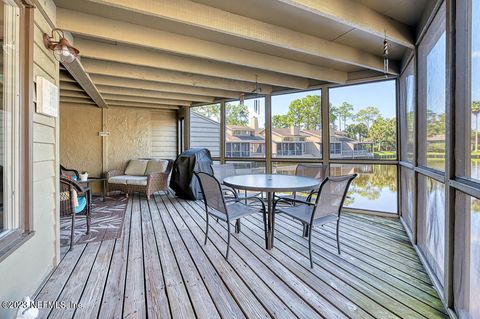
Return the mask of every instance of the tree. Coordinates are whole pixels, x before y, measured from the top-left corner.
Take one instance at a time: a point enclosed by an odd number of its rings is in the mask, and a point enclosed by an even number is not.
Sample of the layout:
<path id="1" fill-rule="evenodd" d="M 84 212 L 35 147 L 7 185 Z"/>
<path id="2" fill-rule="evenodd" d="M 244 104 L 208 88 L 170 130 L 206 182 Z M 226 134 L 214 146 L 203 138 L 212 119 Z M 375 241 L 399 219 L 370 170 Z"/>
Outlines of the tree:
<path id="1" fill-rule="evenodd" d="M 374 121 L 369 131 L 368 136 L 376 146 L 378 152 L 383 150 L 388 151 L 394 150 L 396 145 L 396 123 L 395 119 L 385 119 L 382 117 L 380 117 Z"/>
<path id="2" fill-rule="evenodd" d="M 478 151 L 478 128 L 479 130 L 478 123 L 478 115 L 480 112 L 480 101 L 473 101 L 471 107 L 471 111 L 473 115 L 474 113 L 475 119 L 475 146 L 474 150 L 477 151 Z"/>
<path id="3" fill-rule="evenodd" d="M 343 102 L 341 106 L 338 107 L 338 117 L 342 120 L 338 122 L 340 123 L 339 128 L 340 132 L 342 129 L 342 122 L 343 124 L 343 128 L 345 128 L 347 119 L 349 119 L 352 117 L 353 113 L 352 114 L 353 109 L 354 109 L 352 104 L 350 104 L 347 102 Z"/>
<path id="4" fill-rule="evenodd" d="M 299 99 L 297 99 L 291 102 L 289 106 L 289 110 L 287 114 L 289 126 L 299 126 L 303 129 L 308 130 L 314 130 L 318 129 L 321 125 L 321 99 L 319 95 L 309 95 Z"/>
<path id="5" fill-rule="evenodd" d="M 370 128 L 371 124 L 379 117 L 380 117 L 380 112 L 378 108 L 374 106 L 370 106 L 359 110 L 355 116 L 356 121 L 364 124 L 368 128 Z"/>
<path id="6" fill-rule="evenodd" d="M 209 105 L 206 105 L 193 108 L 191 109 L 196 113 L 202 115 L 206 117 L 214 120 L 219 121 L 220 115 L 220 106 L 217 104 L 213 104 Z"/>
<path id="7" fill-rule="evenodd" d="M 363 123 L 359 123 L 355 124 L 352 124 L 348 125 L 345 131 L 348 137 L 350 138 L 361 142 L 364 138 L 368 136 L 369 130 L 367 126 Z"/>
<path id="8" fill-rule="evenodd" d="M 275 115 L 273 116 L 272 117 L 272 127 L 275 128 L 289 128 L 291 125 L 288 115 Z"/>
<path id="9" fill-rule="evenodd" d="M 249 123 L 249 111 L 247 106 L 243 104 L 227 104 L 225 108 L 226 110 L 226 124 L 228 125 L 232 125 L 247 126 Z"/>
<path id="10" fill-rule="evenodd" d="M 335 125 L 335 123 L 338 118 L 338 108 L 334 106 L 330 103 L 329 106 L 329 120 L 330 124 L 331 124 Z"/>

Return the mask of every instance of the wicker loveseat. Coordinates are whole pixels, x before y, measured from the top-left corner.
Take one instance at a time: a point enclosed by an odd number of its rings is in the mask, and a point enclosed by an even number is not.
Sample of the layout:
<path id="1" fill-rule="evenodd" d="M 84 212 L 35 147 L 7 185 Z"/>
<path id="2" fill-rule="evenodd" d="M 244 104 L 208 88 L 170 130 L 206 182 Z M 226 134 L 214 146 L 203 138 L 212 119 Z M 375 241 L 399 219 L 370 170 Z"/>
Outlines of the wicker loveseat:
<path id="1" fill-rule="evenodd" d="M 169 159 L 134 159 L 129 161 L 124 170 L 113 170 L 108 172 L 106 177 L 108 182 L 108 192 L 117 191 L 123 192 L 127 195 L 136 192 L 145 193 L 149 199 L 153 193 L 160 191 L 168 191 L 168 178 L 171 172 L 173 165 L 173 161 Z"/>

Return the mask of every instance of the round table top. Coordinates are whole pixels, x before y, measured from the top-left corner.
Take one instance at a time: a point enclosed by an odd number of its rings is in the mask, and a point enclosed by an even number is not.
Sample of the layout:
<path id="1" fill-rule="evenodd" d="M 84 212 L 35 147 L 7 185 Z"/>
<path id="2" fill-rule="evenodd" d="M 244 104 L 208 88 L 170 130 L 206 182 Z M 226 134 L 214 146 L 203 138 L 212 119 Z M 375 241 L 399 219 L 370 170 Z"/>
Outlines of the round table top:
<path id="1" fill-rule="evenodd" d="M 288 175 L 272 174 L 252 174 L 248 175 L 240 175 L 227 177 L 222 181 L 225 185 L 236 189 L 257 191 L 272 192 L 287 192 L 308 191 L 319 187 L 320 183 L 317 179 L 306 177 Z"/>

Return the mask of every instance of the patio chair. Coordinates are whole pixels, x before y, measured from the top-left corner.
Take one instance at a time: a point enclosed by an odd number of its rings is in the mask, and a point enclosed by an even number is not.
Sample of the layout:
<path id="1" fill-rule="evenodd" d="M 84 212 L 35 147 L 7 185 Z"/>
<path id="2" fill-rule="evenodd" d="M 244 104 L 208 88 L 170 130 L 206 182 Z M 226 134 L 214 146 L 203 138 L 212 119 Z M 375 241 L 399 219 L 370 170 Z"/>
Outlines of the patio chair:
<path id="1" fill-rule="evenodd" d="M 252 197 L 256 197 L 262 193 L 250 194 L 250 195 L 245 191 L 242 195 L 236 190 L 228 186 L 224 185 L 223 180 L 228 177 L 236 175 L 236 171 L 235 167 L 233 163 L 226 163 L 224 164 L 214 164 L 211 166 L 214 173 L 215 178 L 217 178 L 221 185 L 223 193 L 228 197 L 232 197 L 241 199 L 245 201 L 245 202 Z"/>
<path id="2" fill-rule="evenodd" d="M 339 231 L 341 212 L 350 184 L 357 175 L 357 174 L 333 177 L 326 177 L 320 185 L 315 202 L 305 201 L 294 199 L 297 205 L 293 206 L 275 208 L 279 202 L 284 200 L 281 197 L 274 202 L 273 209 L 275 213 L 283 213 L 300 221 L 304 226 L 303 236 L 308 238 L 310 263 L 310 267 L 313 268 L 311 241 L 312 230 L 314 226 L 322 226 L 329 223 L 336 222 L 336 236 L 338 255 L 340 252 Z"/>
<path id="3" fill-rule="evenodd" d="M 240 233 L 240 219 L 246 216 L 258 213 L 258 209 L 241 203 L 244 199 L 235 198 L 228 200 L 225 199 L 220 182 L 212 175 L 202 172 L 193 172 L 199 181 L 204 200 L 206 216 L 206 232 L 204 245 L 206 245 L 208 239 L 209 221 L 209 217 L 210 215 L 227 223 L 227 231 L 228 235 L 227 242 L 227 249 L 225 259 L 228 259 L 230 247 L 230 223 L 235 221 L 235 233 Z M 266 221 L 266 212 L 264 203 L 259 197 L 253 197 L 250 199 L 258 200 L 261 204 L 264 222 Z"/>
<path id="4" fill-rule="evenodd" d="M 295 172 L 295 176 L 309 177 L 317 179 L 321 182 L 326 177 L 329 165 L 321 164 L 297 164 Z M 285 203 L 292 205 L 295 205 L 295 199 L 306 201 L 311 201 L 312 196 L 318 191 L 313 189 L 307 196 L 299 196 L 296 192 L 289 195 L 280 195 L 282 196 L 275 195 L 275 199 L 281 199 Z"/>
<path id="5" fill-rule="evenodd" d="M 75 176 L 76 179 L 79 180 L 79 172 L 77 170 L 73 169 L 65 168 L 64 166 L 60 165 L 60 175 L 63 176 Z"/>
<path id="6" fill-rule="evenodd" d="M 74 236 L 75 220 L 78 215 L 82 215 L 86 216 L 87 224 L 87 229 L 86 234 L 90 234 L 91 216 L 91 191 L 89 187 L 83 187 L 75 181 L 70 178 L 61 175 L 60 180 L 60 216 L 71 216 L 72 220 L 70 244 L 70 250 L 73 250 Z M 78 204 L 75 207 L 74 194 L 76 191 Z"/>

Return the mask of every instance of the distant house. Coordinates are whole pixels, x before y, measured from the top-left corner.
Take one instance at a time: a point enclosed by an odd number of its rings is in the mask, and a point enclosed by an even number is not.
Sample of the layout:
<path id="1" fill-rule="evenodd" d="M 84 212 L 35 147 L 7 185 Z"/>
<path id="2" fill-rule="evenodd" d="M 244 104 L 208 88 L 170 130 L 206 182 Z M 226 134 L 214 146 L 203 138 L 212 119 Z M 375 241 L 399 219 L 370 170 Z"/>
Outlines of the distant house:
<path id="1" fill-rule="evenodd" d="M 247 126 L 227 125 L 226 130 L 226 157 L 261 157 L 265 156 L 265 140 L 262 136 L 258 135 L 255 129 Z"/>
<path id="2" fill-rule="evenodd" d="M 301 157 L 310 158 L 318 158 L 321 156 L 322 144 L 322 137 L 321 130 L 302 130 L 299 126 L 288 128 L 272 128 L 272 153 L 273 157 L 288 157 L 297 158 Z M 226 157 L 265 157 L 265 129 L 258 129 L 258 123 L 254 117 L 249 126 L 243 125 L 226 125 L 225 153 Z M 209 149 L 213 156 L 219 156 L 220 152 L 220 123 L 196 112 L 191 112 L 190 146 L 195 147 L 205 147 Z M 330 145 L 330 157 L 333 158 L 360 157 L 369 158 L 373 157 L 373 142 L 360 142 L 346 136 L 343 132 L 331 130 Z"/>
<path id="3" fill-rule="evenodd" d="M 220 156 L 220 124 L 219 122 L 209 118 L 192 110 L 190 113 L 190 146 L 193 148 L 206 148 L 210 150 L 212 156 Z"/>

